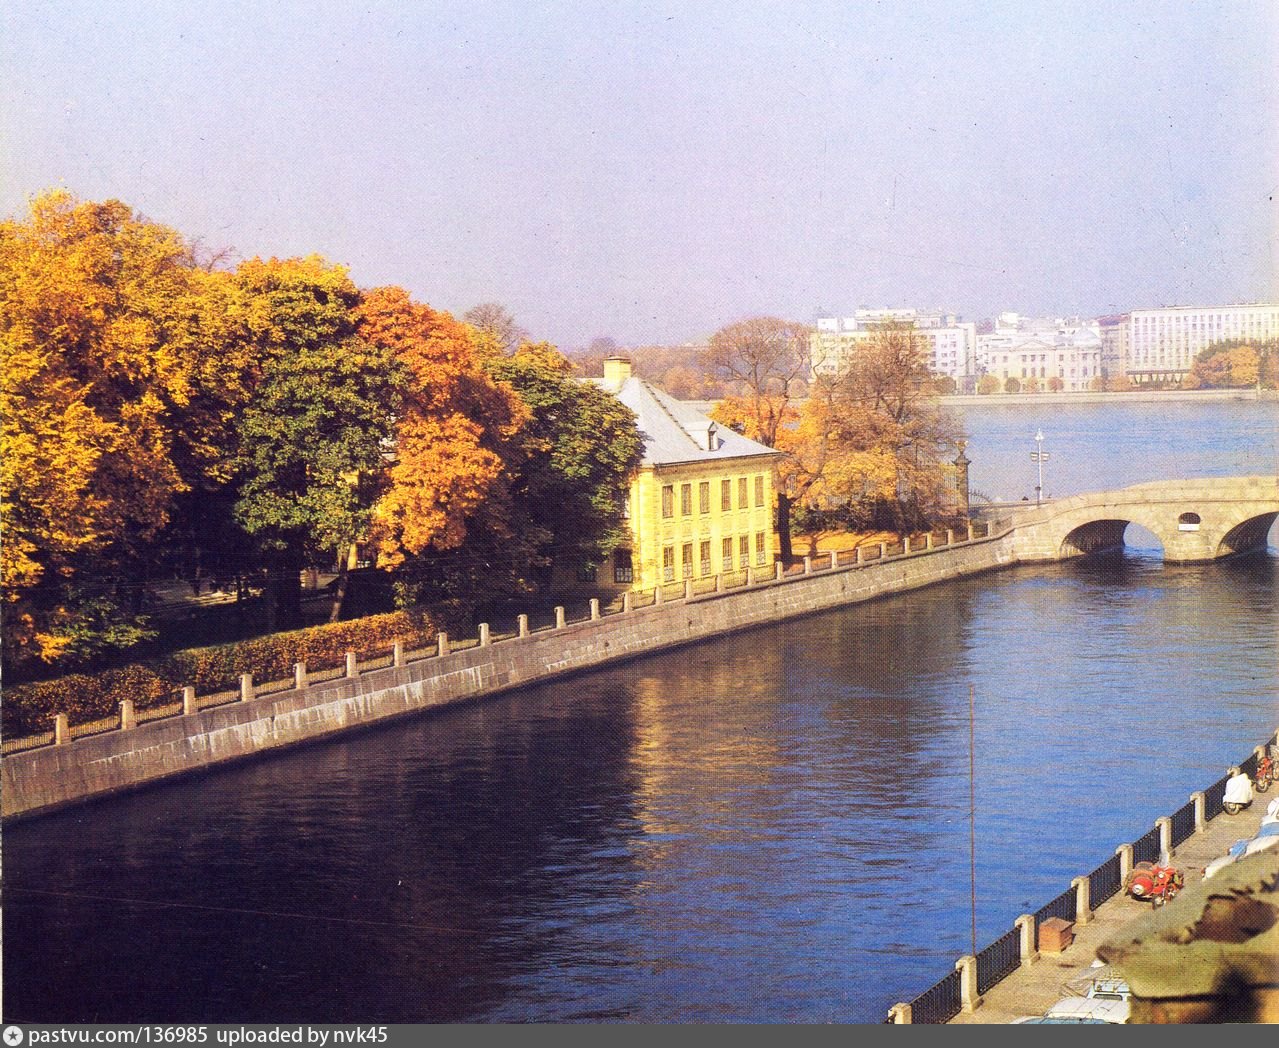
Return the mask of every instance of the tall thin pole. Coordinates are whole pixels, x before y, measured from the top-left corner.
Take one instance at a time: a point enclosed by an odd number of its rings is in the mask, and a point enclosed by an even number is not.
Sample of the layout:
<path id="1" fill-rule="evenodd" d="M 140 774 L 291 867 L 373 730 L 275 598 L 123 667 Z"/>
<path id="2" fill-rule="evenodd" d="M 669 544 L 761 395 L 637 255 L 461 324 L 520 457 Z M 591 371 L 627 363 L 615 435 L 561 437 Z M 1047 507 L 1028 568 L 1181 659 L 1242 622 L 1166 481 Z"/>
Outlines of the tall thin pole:
<path id="1" fill-rule="evenodd" d="M 1038 464 L 1038 485 L 1036 489 L 1036 505 L 1040 505 L 1043 488 L 1043 438 L 1042 429 L 1038 430 L 1035 438 L 1037 445 L 1036 459 Z"/>
<path id="2" fill-rule="evenodd" d="M 971 923 L 971 955 L 976 957 L 976 897 L 975 874 L 975 708 L 974 687 L 970 682 L 970 745 L 969 749 L 970 763 L 970 901 Z"/>

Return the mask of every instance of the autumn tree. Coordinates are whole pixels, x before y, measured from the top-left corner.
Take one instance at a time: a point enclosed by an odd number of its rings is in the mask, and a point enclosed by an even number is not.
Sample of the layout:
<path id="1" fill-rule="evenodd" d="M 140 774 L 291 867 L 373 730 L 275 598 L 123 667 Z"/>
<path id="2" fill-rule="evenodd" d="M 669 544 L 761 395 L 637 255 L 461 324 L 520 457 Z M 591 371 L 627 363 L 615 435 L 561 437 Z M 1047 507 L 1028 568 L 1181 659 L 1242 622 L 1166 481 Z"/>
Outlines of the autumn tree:
<path id="1" fill-rule="evenodd" d="M 1256 386 L 1271 369 L 1270 359 L 1276 354 L 1276 346 L 1263 343 L 1259 345 L 1232 340 L 1210 346 L 1198 354 L 1183 385 L 1189 388 L 1243 388 Z"/>
<path id="2" fill-rule="evenodd" d="M 763 444 L 781 450 L 779 442 L 783 427 L 794 421 L 793 397 L 809 375 L 809 329 L 804 325 L 771 317 L 757 317 L 726 326 L 713 334 L 703 358 L 704 364 L 713 375 L 740 388 L 741 393 L 724 397 L 716 407 L 713 417 Z M 784 560 L 791 557 L 790 508 L 793 492 L 782 482 L 777 487 L 776 524 Z"/>
<path id="3" fill-rule="evenodd" d="M 821 494 L 827 499 L 843 500 L 862 514 L 878 513 L 899 530 L 921 527 L 946 510 L 946 457 L 959 435 L 956 425 L 939 407 L 927 365 L 926 341 L 911 323 L 890 322 L 878 326 L 823 396 L 810 398 L 821 402 L 834 428 L 836 451 L 821 478 Z"/>
<path id="4" fill-rule="evenodd" d="M 84 659 L 102 650 L 125 647 L 148 635 L 141 602 L 159 536 L 169 520 L 177 494 L 227 475 L 225 430 L 245 393 L 244 377 L 251 348 L 239 335 L 237 309 L 225 274 L 196 269 L 191 246 L 170 228 L 142 219 L 121 201 L 82 202 L 63 191 L 34 199 L 27 219 L 0 223 L 0 350 L 3 354 L 2 435 L 3 571 L 7 606 L 4 652 L 10 663 L 38 657 L 46 661 Z"/>
<path id="5" fill-rule="evenodd" d="M 406 605 L 447 595 L 472 596 L 500 566 L 494 559 L 523 539 L 513 532 L 509 461 L 516 457 L 515 443 L 530 418 L 528 410 L 511 388 L 486 373 L 484 359 L 500 354 L 492 338 L 486 342 L 473 327 L 415 301 L 401 288 L 386 286 L 366 293 L 356 313 L 360 337 L 390 354 L 405 375 L 402 403 L 393 431 L 393 452 L 385 490 L 377 502 L 374 534 L 380 566 L 396 570 L 398 600 Z"/>
<path id="6" fill-rule="evenodd" d="M 512 493 L 518 531 L 533 540 L 531 572 L 543 589 L 549 582 L 552 563 L 598 565 L 624 536 L 623 513 L 631 476 L 642 461 L 643 445 L 634 413 L 615 397 L 592 384 L 576 379 L 570 362 L 549 343 L 525 344 L 513 356 L 490 359 L 487 370 L 496 380 L 514 389 L 532 416 L 520 436 L 512 461 Z"/>
<path id="7" fill-rule="evenodd" d="M 251 260 L 240 266 L 237 276 L 247 299 L 248 322 L 264 363 L 252 398 L 239 420 L 242 482 L 236 507 L 238 518 L 268 558 L 269 625 L 286 626 L 300 622 L 300 571 L 310 564 L 337 560 L 339 577 L 331 618 L 340 616 L 349 548 L 371 530 L 373 508 L 382 482 L 384 461 L 406 379 L 386 348 L 357 335 L 354 311 L 361 296 L 344 269 L 312 256 L 305 259 Z"/>
<path id="8" fill-rule="evenodd" d="M 988 373 L 982 375 L 977 384 L 977 392 L 982 395 L 989 395 L 999 393 L 1001 386 L 998 377 L 992 374 Z"/>

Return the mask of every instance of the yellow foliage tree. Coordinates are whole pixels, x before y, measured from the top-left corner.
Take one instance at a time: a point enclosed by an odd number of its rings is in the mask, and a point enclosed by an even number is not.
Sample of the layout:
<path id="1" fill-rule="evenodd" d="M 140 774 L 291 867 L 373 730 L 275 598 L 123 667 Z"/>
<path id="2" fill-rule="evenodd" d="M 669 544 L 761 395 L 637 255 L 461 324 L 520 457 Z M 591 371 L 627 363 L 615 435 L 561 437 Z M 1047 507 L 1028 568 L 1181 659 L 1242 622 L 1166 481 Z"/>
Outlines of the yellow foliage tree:
<path id="1" fill-rule="evenodd" d="M 63 191 L 34 198 L 27 219 L 0 222 L 0 414 L 0 487 L 5 533 L 2 564 L 9 619 L 3 642 L 7 659 L 52 658 L 136 640 L 140 623 L 128 614 L 114 614 L 132 566 L 168 519 L 173 497 L 201 472 L 222 469 L 217 427 L 226 419 L 235 396 L 207 395 L 210 385 L 234 387 L 235 353 L 211 328 L 235 323 L 223 297 L 225 275 L 196 270 L 190 248 L 172 229 L 140 218 L 120 201 L 82 202 Z"/>

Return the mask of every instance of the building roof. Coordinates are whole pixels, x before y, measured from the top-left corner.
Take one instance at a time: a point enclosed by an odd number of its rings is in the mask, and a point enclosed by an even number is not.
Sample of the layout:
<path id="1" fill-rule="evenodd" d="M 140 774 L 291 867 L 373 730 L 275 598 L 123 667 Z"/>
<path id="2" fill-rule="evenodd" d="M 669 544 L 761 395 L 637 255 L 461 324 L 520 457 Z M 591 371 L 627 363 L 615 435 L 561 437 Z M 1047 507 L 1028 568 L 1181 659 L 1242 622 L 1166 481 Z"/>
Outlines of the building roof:
<path id="1" fill-rule="evenodd" d="M 616 374 L 609 377 L 589 379 L 597 386 L 613 394 L 636 414 L 640 431 L 645 441 L 643 465 L 658 466 L 700 462 L 714 462 L 728 459 L 778 457 L 781 453 L 713 421 L 690 403 L 677 400 L 634 375 Z"/>

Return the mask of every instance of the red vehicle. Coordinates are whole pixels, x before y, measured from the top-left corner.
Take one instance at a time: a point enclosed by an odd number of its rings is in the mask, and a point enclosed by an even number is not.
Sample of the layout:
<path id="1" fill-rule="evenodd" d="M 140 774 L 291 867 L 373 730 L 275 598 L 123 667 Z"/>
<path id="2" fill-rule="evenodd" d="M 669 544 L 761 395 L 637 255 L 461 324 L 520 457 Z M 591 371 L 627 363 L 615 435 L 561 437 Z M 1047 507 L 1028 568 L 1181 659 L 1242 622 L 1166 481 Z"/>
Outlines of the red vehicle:
<path id="1" fill-rule="evenodd" d="M 1265 793 L 1275 778 L 1275 768 L 1272 756 L 1268 754 L 1259 760 L 1254 778 L 1255 791 Z"/>
<path id="2" fill-rule="evenodd" d="M 1130 873 L 1125 884 L 1125 890 L 1134 898 L 1142 901 L 1149 900 L 1155 908 L 1161 906 L 1176 896 L 1184 885 L 1184 875 L 1174 866 L 1162 866 L 1147 862 L 1137 863 Z"/>

